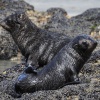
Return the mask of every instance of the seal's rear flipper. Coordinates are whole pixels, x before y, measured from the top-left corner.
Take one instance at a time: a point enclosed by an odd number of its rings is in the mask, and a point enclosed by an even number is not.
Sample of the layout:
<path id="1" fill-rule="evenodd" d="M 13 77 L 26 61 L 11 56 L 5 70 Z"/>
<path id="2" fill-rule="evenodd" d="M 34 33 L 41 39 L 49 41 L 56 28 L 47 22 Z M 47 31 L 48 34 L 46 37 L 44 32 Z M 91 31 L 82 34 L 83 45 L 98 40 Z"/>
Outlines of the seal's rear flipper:
<path id="1" fill-rule="evenodd" d="M 69 85 L 80 84 L 82 82 L 78 81 L 72 81 L 74 82 L 69 82 L 59 87 L 59 89 L 67 85 Z"/>
<path id="2" fill-rule="evenodd" d="M 27 67 L 24 71 L 25 73 L 30 74 L 30 73 L 37 74 L 37 70 L 36 70 L 32 67 L 28 66 L 30 67 Z"/>
<path id="3" fill-rule="evenodd" d="M 72 81 L 74 82 L 69 82 L 64 85 L 69 85 L 80 84 L 82 82 L 78 81 Z"/>

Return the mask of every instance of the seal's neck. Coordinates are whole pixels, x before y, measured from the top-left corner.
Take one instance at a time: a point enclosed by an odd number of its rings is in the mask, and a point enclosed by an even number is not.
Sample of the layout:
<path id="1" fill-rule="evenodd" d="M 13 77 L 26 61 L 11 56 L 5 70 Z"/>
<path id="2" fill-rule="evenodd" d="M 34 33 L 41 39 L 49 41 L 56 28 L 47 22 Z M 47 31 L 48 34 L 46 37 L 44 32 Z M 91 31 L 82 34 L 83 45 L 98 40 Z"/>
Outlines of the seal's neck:
<path id="1" fill-rule="evenodd" d="M 24 29 L 28 29 L 28 31 L 32 31 L 32 33 L 34 29 L 34 33 L 37 32 L 38 28 L 34 23 L 31 23 L 33 22 L 29 19 L 27 19 L 25 23 L 26 23 L 26 27 L 24 27 Z"/>
<path id="2" fill-rule="evenodd" d="M 37 32 L 38 34 L 37 30 L 38 32 L 38 29 L 36 25 L 32 23 L 30 19 L 26 19 L 24 23 L 26 24 L 20 23 L 21 24 L 16 24 L 16 25 L 12 31 L 11 34 L 15 42 L 18 46 L 19 48 L 22 52 L 22 53 L 25 52 L 26 43 L 28 42 L 30 38 L 34 37 L 34 34 Z"/>
<path id="3" fill-rule="evenodd" d="M 85 64 L 86 60 L 84 60 L 84 58 L 75 50 L 70 46 L 69 45 L 67 49 L 69 56 L 73 59 L 75 60 L 72 62 L 74 64 L 71 66 L 74 66 L 74 71 L 75 69 L 77 74 L 78 74 L 83 66 Z"/>

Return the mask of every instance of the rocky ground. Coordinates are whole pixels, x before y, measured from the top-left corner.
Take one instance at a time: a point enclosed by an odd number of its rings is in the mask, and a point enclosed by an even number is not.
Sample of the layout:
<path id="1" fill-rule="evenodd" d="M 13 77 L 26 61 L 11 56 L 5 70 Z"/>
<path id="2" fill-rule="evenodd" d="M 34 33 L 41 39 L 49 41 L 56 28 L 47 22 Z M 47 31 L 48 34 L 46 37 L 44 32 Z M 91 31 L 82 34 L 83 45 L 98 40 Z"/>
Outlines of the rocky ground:
<path id="1" fill-rule="evenodd" d="M 20 73 L 24 70 L 25 66 L 24 64 L 20 64 L 13 67 L 4 71 L 1 75 L 0 73 L 0 100 L 100 100 L 100 8 L 98 8 L 90 9 L 81 14 L 77 16 L 73 17 L 68 16 L 67 12 L 63 9 L 57 8 L 51 8 L 49 9 L 45 12 L 39 12 L 34 10 L 34 7 L 26 3 L 22 0 L 0 0 L 0 21 L 6 17 L 7 16 L 15 12 L 20 10 L 25 11 L 29 18 L 39 27 L 47 30 L 62 33 L 60 34 L 64 33 L 69 36 L 71 37 L 75 37 L 76 35 L 81 34 L 83 33 L 88 34 L 93 37 L 98 41 L 98 45 L 97 47 L 88 61 L 84 66 L 82 70 L 79 75 L 80 79 L 82 83 L 77 85 L 69 85 L 64 87 L 57 90 L 41 91 L 40 91 L 33 93 L 29 93 L 23 94 L 21 98 L 14 98 L 11 96 L 15 96 L 17 95 L 14 90 L 14 84 L 15 80 Z M 18 48 L 9 34 L 5 30 L 0 27 L 0 59 L 13 59 L 13 57 L 17 57 L 20 51 L 19 52 Z"/>
<path id="2" fill-rule="evenodd" d="M 25 67 L 25 65 L 24 64 L 20 64 L 13 67 L 4 71 L 2 75 L 0 75 L 0 100 L 100 100 L 100 50 L 98 51 L 93 53 L 91 57 L 88 61 L 84 66 L 82 70 L 79 75 L 81 82 L 81 84 L 75 85 L 70 85 L 64 86 L 64 87 L 57 90 L 40 91 L 38 91 L 34 93 L 24 93 L 21 98 L 14 98 L 11 96 L 17 96 L 17 95 L 14 90 L 14 83 L 19 74 L 22 73 L 22 72 Z"/>

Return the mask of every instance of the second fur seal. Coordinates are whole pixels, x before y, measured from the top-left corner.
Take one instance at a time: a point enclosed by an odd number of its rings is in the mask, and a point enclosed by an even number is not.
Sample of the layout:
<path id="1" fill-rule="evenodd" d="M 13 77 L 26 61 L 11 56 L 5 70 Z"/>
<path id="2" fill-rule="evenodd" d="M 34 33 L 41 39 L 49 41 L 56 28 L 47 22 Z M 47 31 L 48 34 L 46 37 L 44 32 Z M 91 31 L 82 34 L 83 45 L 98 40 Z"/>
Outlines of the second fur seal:
<path id="1" fill-rule="evenodd" d="M 16 81 L 15 86 L 15 88 L 16 92 L 21 93 L 30 92 L 34 92 L 38 90 L 47 90 L 58 89 L 58 88 L 63 86 L 69 83 L 79 83 L 79 80 L 78 75 L 81 69 L 90 56 L 92 52 L 95 48 L 97 44 L 97 42 L 88 36 L 86 35 L 80 35 L 78 36 L 72 40 L 69 44 L 64 46 L 56 55 L 46 66 L 44 66 L 42 70 L 38 72 L 37 73 L 37 74 L 31 71 L 31 68 L 28 67 L 18 78 Z M 27 72 L 25 71 L 28 70 Z"/>
<path id="2" fill-rule="evenodd" d="M 25 56 L 27 63 L 33 66 L 37 67 L 41 67 L 47 64 L 57 53 L 62 47 L 70 42 L 70 38 L 67 36 L 63 34 L 56 33 L 47 31 L 48 30 L 44 30 L 39 28 L 33 23 L 31 21 L 24 12 L 16 12 L 16 13 L 9 16 L 0 23 L 2 27 L 8 31 L 9 31 L 15 42 L 18 46 L 20 50 L 23 55 L 24 56 Z"/>

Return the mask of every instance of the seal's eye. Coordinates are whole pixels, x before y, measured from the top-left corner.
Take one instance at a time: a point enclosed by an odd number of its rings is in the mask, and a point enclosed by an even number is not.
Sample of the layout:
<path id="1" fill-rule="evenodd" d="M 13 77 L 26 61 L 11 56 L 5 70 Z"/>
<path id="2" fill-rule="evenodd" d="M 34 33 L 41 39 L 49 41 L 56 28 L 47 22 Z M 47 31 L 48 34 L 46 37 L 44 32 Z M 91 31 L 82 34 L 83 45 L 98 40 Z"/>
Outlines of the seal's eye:
<path id="1" fill-rule="evenodd" d="M 20 14 L 20 19 L 23 19 L 23 14 Z"/>
<path id="2" fill-rule="evenodd" d="M 75 43 L 73 46 L 73 48 L 77 51 L 79 51 L 84 52 L 88 50 L 89 46 L 88 42 L 86 41 L 79 41 L 79 43 Z"/>
<path id="3" fill-rule="evenodd" d="M 17 17 L 20 19 L 22 19 L 22 14 L 19 14 Z"/>
<path id="4" fill-rule="evenodd" d="M 78 44 L 74 44 L 73 48 L 74 46 L 74 48 L 78 48 Z"/>
<path id="5" fill-rule="evenodd" d="M 25 18 L 24 14 L 19 14 L 18 17 L 19 20 L 24 21 L 25 19 Z"/>

